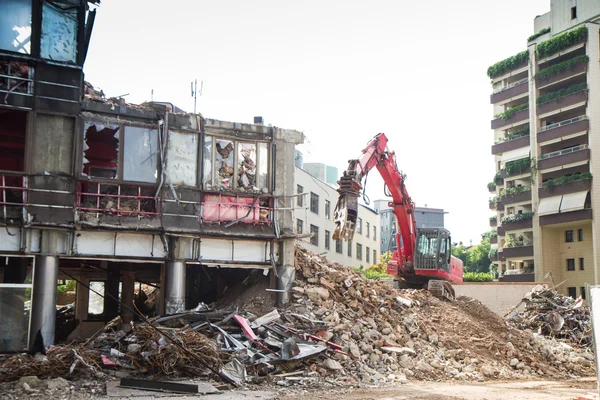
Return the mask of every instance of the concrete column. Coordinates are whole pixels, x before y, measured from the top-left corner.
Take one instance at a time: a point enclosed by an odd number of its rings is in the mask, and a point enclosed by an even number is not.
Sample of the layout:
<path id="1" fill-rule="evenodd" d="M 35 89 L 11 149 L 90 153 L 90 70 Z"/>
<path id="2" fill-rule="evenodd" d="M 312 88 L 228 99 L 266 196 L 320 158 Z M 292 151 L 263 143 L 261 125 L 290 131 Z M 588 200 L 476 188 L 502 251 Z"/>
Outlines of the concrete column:
<path id="1" fill-rule="evenodd" d="M 33 278 L 33 293 L 31 313 L 30 347 L 33 343 L 37 332 L 41 331 L 45 347 L 54 345 L 55 337 L 56 305 L 56 294 L 59 264 L 58 257 L 54 256 L 37 256 Z"/>
<path id="2" fill-rule="evenodd" d="M 165 266 L 165 284 L 163 285 L 165 289 L 165 293 L 164 297 L 165 301 L 165 315 L 174 314 L 185 310 L 186 280 L 186 265 L 184 261 L 168 261 Z"/>
<path id="3" fill-rule="evenodd" d="M 133 319 L 133 312 L 130 310 L 134 308 L 133 307 L 135 285 L 135 281 L 132 275 L 126 273 L 121 275 L 122 282 L 121 293 L 121 313 L 120 311 L 121 319 L 123 324 L 129 324 Z"/>

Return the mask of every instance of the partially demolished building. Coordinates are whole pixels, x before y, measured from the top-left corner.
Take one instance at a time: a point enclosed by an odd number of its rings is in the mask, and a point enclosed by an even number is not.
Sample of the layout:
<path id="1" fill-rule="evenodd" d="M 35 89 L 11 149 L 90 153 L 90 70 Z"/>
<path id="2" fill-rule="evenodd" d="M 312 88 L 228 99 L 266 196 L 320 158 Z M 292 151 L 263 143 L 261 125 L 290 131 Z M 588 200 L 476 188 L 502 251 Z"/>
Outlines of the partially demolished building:
<path id="1" fill-rule="evenodd" d="M 294 147 L 305 139 L 300 132 L 254 124 L 243 124 L 206 119 L 198 114 L 185 114 L 169 103 L 126 104 L 118 99 L 106 99 L 83 80 L 83 66 L 95 13 L 82 0 L 34 1 L 30 0 L 0 2 L 0 25 L 15 28 L 0 32 L 0 239 L 0 351 L 19 351 L 28 348 L 40 334 L 46 346 L 55 343 L 57 279 L 77 279 L 75 314 L 78 324 L 74 336 L 87 337 L 119 314 L 124 324 L 133 320 L 132 312 L 109 298 L 119 298 L 122 304 L 133 305 L 135 282 L 159 287 L 157 306 L 159 314 L 178 312 L 201 301 L 214 301 L 225 289 L 258 269 L 269 275 L 280 302 L 286 302 L 286 290 L 293 280 L 294 232 L 293 203 L 295 199 L 294 170 Z M 91 300 L 99 290 L 107 295 L 104 300 Z"/>

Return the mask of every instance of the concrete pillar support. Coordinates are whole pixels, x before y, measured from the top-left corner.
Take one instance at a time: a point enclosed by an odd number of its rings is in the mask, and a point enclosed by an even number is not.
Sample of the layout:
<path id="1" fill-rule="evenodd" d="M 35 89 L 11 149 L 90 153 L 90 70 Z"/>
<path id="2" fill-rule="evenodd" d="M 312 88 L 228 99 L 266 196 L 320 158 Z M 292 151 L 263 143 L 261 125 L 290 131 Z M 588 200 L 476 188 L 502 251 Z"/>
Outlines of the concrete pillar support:
<path id="1" fill-rule="evenodd" d="M 133 275 L 124 272 L 121 276 L 122 281 L 121 296 L 121 319 L 123 324 L 129 324 L 133 319 L 133 312 L 130 310 L 134 308 L 133 307 L 135 285 L 135 281 Z"/>
<path id="2" fill-rule="evenodd" d="M 33 279 L 33 286 L 31 314 L 30 346 L 31 346 L 38 331 L 40 331 L 44 342 L 45 347 L 55 344 L 56 299 L 57 284 L 59 264 L 58 256 L 37 256 L 36 261 Z"/>
<path id="3" fill-rule="evenodd" d="M 186 265 L 184 261 L 168 261 L 165 266 L 165 296 L 165 315 L 174 314 L 185 310 L 186 280 Z"/>

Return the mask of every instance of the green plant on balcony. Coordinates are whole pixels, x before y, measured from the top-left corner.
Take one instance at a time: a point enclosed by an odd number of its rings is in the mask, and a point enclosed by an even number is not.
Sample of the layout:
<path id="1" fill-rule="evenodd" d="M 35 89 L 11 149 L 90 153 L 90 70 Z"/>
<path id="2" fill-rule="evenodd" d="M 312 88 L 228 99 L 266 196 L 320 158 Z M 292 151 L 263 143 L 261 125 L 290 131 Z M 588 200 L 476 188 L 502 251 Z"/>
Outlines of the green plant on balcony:
<path id="1" fill-rule="evenodd" d="M 494 177 L 494 182 L 495 182 L 499 180 L 503 180 L 501 173 L 501 171 L 497 171 Z"/>
<path id="2" fill-rule="evenodd" d="M 537 102 L 539 105 L 551 102 L 572 94 L 575 94 L 587 89 L 587 83 L 583 82 L 585 83 L 575 84 L 570 86 L 566 88 L 560 89 L 559 91 L 548 93 L 542 96 L 538 97 Z"/>
<path id="3" fill-rule="evenodd" d="M 507 136 L 507 140 L 511 140 L 530 135 L 530 128 L 529 124 L 524 127 L 518 128 L 511 132 L 508 132 Z"/>
<path id="4" fill-rule="evenodd" d="M 491 204 L 496 205 L 498 200 L 497 196 L 495 196 L 491 198 L 490 197 L 489 202 Z"/>
<path id="5" fill-rule="evenodd" d="M 516 247 L 516 238 L 515 234 L 507 234 L 505 237 L 505 241 L 503 245 L 503 248 L 511 248 Z"/>
<path id="6" fill-rule="evenodd" d="M 534 212 L 522 212 L 524 213 L 506 215 L 501 219 L 502 224 L 508 223 L 521 222 L 525 221 L 530 220 L 533 218 Z"/>
<path id="7" fill-rule="evenodd" d="M 488 257 L 490 260 L 494 260 L 497 259 L 498 255 L 498 249 L 493 247 L 489 250 Z"/>
<path id="8" fill-rule="evenodd" d="M 489 216 L 489 221 L 492 222 L 497 222 L 497 216 L 491 216 L 490 218 Z"/>
<path id="9" fill-rule="evenodd" d="M 555 178 L 550 178 L 543 182 L 542 186 L 546 189 L 552 189 L 554 186 L 576 181 L 586 181 L 592 179 L 592 174 L 588 172 L 582 173 L 576 173 L 562 176 Z"/>
<path id="10" fill-rule="evenodd" d="M 539 58 L 547 57 L 560 51 L 572 46 L 577 43 L 583 40 L 587 37 L 587 28 L 584 26 L 571 30 L 540 43 L 536 47 L 536 53 Z"/>
<path id="11" fill-rule="evenodd" d="M 494 182 L 490 182 L 487 184 L 488 190 L 490 190 L 491 191 L 496 189 L 496 183 Z"/>
<path id="12" fill-rule="evenodd" d="M 501 190 L 500 195 L 501 197 L 506 196 L 513 196 L 523 192 L 530 191 L 531 189 L 530 187 L 526 186 L 515 186 L 513 187 L 505 188 Z"/>
<path id="13" fill-rule="evenodd" d="M 513 107 L 501 113 L 495 115 L 496 118 L 500 118 L 504 120 L 508 120 L 518 112 L 525 110 L 529 108 L 529 103 L 525 103 L 518 106 Z"/>
<path id="14" fill-rule="evenodd" d="M 492 79 L 498 76 L 500 76 L 509 71 L 521 66 L 529 60 L 529 54 L 528 49 L 515 55 L 498 62 L 488 68 L 487 73 L 488 77 Z"/>
<path id="15" fill-rule="evenodd" d="M 523 173 L 527 171 L 527 169 L 531 167 L 531 161 L 530 157 L 525 158 L 511 161 L 510 161 L 505 164 L 505 170 L 507 175 L 510 176 Z"/>
<path id="16" fill-rule="evenodd" d="M 563 72 L 569 71 L 575 68 L 578 64 L 583 63 L 589 62 L 589 57 L 586 55 L 581 55 L 568 60 L 551 66 L 540 71 L 536 74 L 535 78 L 537 82 L 541 82 L 559 74 Z"/>
<path id="17" fill-rule="evenodd" d="M 527 41 L 530 42 L 543 35 L 550 32 L 551 30 L 551 28 L 546 28 L 542 29 L 536 33 L 528 37 Z"/>

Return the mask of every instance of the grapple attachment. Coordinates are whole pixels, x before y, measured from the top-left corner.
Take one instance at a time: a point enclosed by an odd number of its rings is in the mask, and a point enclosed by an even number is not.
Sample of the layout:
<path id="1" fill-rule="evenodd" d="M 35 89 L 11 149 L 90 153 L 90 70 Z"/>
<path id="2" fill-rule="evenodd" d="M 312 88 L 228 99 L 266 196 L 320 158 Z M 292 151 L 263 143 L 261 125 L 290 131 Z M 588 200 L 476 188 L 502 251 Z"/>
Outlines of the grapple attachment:
<path id="1" fill-rule="evenodd" d="M 339 196 L 334 212 L 334 218 L 335 228 L 332 236 L 333 240 L 341 240 L 352 241 L 356 226 L 358 211 L 358 198 L 362 187 L 360 183 L 356 181 L 356 174 L 351 171 L 345 171 L 343 176 L 338 182 L 339 186 L 338 190 Z"/>

